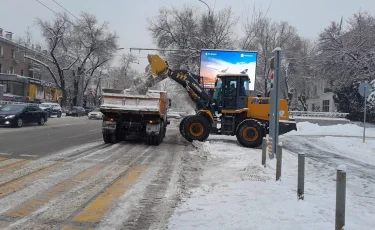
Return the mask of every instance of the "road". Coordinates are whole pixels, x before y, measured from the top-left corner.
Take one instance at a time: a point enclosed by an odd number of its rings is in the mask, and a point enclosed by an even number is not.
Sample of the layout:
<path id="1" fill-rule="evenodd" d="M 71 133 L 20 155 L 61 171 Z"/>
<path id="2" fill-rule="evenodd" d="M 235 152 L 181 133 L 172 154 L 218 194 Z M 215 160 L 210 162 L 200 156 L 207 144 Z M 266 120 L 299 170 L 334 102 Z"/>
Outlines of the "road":
<path id="1" fill-rule="evenodd" d="M 179 136 L 177 123 L 172 122 L 168 128 L 167 135 L 163 143 L 159 146 L 150 146 L 137 142 L 122 142 L 114 145 L 106 144 L 102 141 L 100 129 L 101 121 L 88 120 L 86 116 L 79 118 L 52 118 L 43 126 L 31 126 L 20 128 L 0 128 L 0 229 L 155 229 L 160 229 L 164 227 L 177 204 L 187 193 L 188 189 L 195 186 L 200 172 L 200 161 L 187 153 L 194 149 Z"/>

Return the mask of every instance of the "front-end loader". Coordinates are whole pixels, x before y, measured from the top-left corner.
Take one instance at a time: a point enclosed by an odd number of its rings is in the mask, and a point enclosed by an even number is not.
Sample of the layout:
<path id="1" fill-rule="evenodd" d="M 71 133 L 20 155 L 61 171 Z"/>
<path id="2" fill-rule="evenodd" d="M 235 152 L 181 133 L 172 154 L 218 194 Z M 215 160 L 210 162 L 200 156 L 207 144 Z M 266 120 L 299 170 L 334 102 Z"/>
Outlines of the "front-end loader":
<path id="1" fill-rule="evenodd" d="M 268 135 L 270 115 L 270 97 L 249 97 L 247 94 L 249 79 L 248 75 L 244 74 L 221 74 L 217 75 L 215 92 L 213 101 L 199 83 L 200 76 L 191 73 L 185 70 L 173 70 L 169 68 L 167 62 L 158 55 L 153 55 L 149 54 L 148 59 L 151 69 L 151 73 L 159 78 L 164 79 L 168 77 L 175 81 L 184 87 L 192 100 L 196 103 L 198 113 L 185 117 L 180 124 L 180 133 L 186 140 L 191 142 L 195 140 L 200 141 L 205 141 L 210 134 L 235 136 L 240 144 L 245 147 L 253 148 L 261 145 L 264 136 Z M 292 130 L 296 130 L 296 123 L 289 119 L 288 105 L 286 100 L 280 99 L 280 107 L 279 134 L 283 134 Z"/>

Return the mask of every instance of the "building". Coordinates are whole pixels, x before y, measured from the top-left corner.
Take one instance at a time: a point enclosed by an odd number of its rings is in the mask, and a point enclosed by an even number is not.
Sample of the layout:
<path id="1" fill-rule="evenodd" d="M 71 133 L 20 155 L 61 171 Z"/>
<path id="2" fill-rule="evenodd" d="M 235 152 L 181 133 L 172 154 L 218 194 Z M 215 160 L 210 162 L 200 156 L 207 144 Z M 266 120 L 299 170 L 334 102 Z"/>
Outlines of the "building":
<path id="1" fill-rule="evenodd" d="M 45 101 L 53 101 L 57 102 L 62 95 L 61 90 L 52 82 L 49 74 L 45 72 L 41 66 L 37 63 L 24 57 L 24 55 L 28 55 L 42 61 L 47 53 L 46 49 L 43 52 L 40 45 L 32 45 L 29 49 L 27 45 L 20 42 L 15 42 L 12 37 L 12 33 L 7 31 L 4 37 L 3 29 L 0 28 L 0 84 L 3 85 L 4 96 L 4 100 L 30 101 L 36 101 L 40 102 Z"/>
<path id="2" fill-rule="evenodd" d="M 319 112 L 335 112 L 337 111 L 336 106 L 333 99 L 334 94 L 331 90 L 330 86 L 329 85 L 326 81 L 322 80 L 318 80 L 310 83 L 306 93 L 308 100 L 307 98 L 308 111 Z"/>

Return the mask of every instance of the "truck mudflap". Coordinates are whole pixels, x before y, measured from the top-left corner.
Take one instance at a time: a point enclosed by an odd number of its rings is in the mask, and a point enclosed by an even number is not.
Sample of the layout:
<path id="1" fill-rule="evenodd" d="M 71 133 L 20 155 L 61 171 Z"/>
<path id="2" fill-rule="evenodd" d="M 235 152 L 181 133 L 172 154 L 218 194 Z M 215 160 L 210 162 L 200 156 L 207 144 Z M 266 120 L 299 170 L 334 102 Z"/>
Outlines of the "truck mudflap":
<path id="1" fill-rule="evenodd" d="M 158 135 L 160 131 L 160 123 L 149 123 L 147 124 L 146 125 L 146 131 L 147 135 Z"/>
<path id="2" fill-rule="evenodd" d="M 281 135 L 289 132 L 294 130 L 297 131 L 297 126 L 295 121 L 294 120 L 291 120 L 287 121 L 279 121 L 279 135 Z"/>
<path id="3" fill-rule="evenodd" d="M 102 123 L 102 133 L 105 134 L 111 134 L 115 132 L 117 125 L 116 121 L 105 121 L 105 119 Z"/>

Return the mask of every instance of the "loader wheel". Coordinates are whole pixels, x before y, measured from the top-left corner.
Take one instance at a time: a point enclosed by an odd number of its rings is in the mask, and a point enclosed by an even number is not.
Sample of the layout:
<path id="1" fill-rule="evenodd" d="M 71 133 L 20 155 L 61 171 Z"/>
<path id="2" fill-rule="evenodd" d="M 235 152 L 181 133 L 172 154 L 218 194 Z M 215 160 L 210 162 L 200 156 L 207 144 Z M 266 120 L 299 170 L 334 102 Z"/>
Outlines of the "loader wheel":
<path id="1" fill-rule="evenodd" d="M 207 120 L 207 119 L 203 117 L 198 115 L 194 115 L 194 116 L 189 117 L 184 121 L 182 129 L 184 134 L 185 139 L 192 143 L 193 140 L 204 141 L 208 138 L 208 137 L 210 133 L 210 124 Z"/>
<path id="2" fill-rule="evenodd" d="M 185 138 L 185 137 L 184 128 L 183 130 L 184 123 L 188 118 L 192 117 L 192 115 L 188 115 L 190 116 L 187 116 L 181 120 L 179 127 L 180 134 Z"/>
<path id="3" fill-rule="evenodd" d="M 243 121 L 238 125 L 236 132 L 236 136 L 238 141 L 242 146 L 250 148 L 254 148 L 260 146 L 262 143 L 264 135 L 264 130 L 262 126 L 257 120 L 252 119 L 248 119 Z"/>

